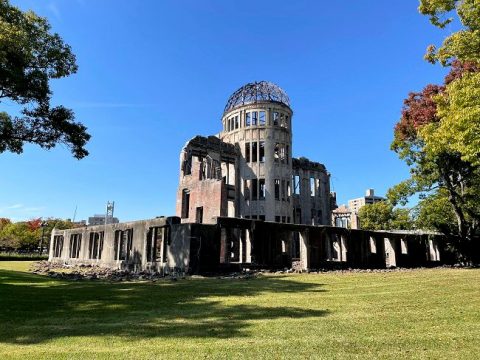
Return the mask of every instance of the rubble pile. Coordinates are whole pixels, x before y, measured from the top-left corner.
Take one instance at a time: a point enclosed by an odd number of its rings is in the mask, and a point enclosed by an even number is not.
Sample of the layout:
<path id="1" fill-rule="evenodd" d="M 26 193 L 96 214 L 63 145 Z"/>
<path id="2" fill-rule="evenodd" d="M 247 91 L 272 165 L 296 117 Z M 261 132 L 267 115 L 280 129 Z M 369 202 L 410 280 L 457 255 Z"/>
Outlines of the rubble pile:
<path id="1" fill-rule="evenodd" d="M 47 261 L 40 261 L 32 264 L 30 271 L 36 274 L 47 276 L 53 278 L 77 281 L 78 280 L 104 280 L 116 282 L 127 281 L 156 281 L 161 279 L 175 281 L 179 279 L 192 278 L 202 278 L 205 276 L 197 275 L 188 275 L 183 272 L 172 271 L 168 273 L 150 272 L 143 271 L 137 272 L 124 269 L 113 269 L 92 265 L 71 265 L 50 263 Z M 216 273 L 206 274 L 206 277 L 216 277 L 219 279 L 231 279 L 246 280 L 251 279 L 263 274 L 281 274 L 304 273 L 316 274 L 329 272 L 330 273 L 379 273 L 394 272 L 417 271 L 424 268 L 401 268 L 375 269 L 357 269 L 353 268 L 337 269 L 328 268 L 314 269 L 307 271 L 302 271 L 299 264 L 293 264 L 292 268 L 285 268 L 282 270 L 267 270 L 265 269 L 247 270 L 225 274 L 221 274 Z"/>
<path id="2" fill-rule="evenodd" d="M 36 274 L 43 275 L 58 279 L 74 280 L 97 280 L 120 281 L 145 280 L 155 281 L 159 279 L 164 279 L 168 277 L 172 280 L 176 280 L 177 277 L 185 277 L 185 274 L 172 273 L 168 275 L 160 274 L 162 273 L 138 272 L 134 272 L 127 270 L 113 269 L 91 265 L 80 265 L 76 266 L 55 264 L 45 261 L 33 263 L 30 271 Z"/>

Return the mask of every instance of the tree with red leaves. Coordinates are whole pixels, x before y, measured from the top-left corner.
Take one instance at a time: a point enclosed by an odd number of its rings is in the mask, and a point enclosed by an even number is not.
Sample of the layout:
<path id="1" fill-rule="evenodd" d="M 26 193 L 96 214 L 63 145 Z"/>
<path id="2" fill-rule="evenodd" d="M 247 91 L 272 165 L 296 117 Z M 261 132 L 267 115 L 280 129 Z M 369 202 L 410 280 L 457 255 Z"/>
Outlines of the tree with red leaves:
<path id="1" fill-rule="evenodd" d="M 390 189 L 388 195 L 391 202 L 405 204 L 411 195 L 419 193 L 421 198 L 419 205 L 421 213 L 422 207 L 429 206 L 431 211 L 432 198 L 438 199 L 443 197 L 452 206 L 452 211 L 444 215 L 445 223 L 438 222 L 438 218 L 443 218 L 432 214 L 436 219 L 437 229 L 447 233 L 452 238 L 452 245 L 456 251 L 459 258 L 465 262 L 471 262 L 472 242 L 479 230 L 480 224 L 480 165 L 464 160 L 461 153 L 447 148 L 433 149 L 429 141 L 427 130 L 440 125 L 443 120 L 439 112 L 439 99 L 448 95 L 449 85 L 462 78 L 467 74 L 479 72 L 480 66 L 472 62 L 464 63 L 454 61 L 450 72 L 446 77 L 443 85 L 428 85 L 420 92 L 411 92 L 404 101 L 401 117 L 394 130 L 394 140 L 391 147 L 410 167 L 411 177 Z M 457 227 L 446 226 L 456 221 Z M 453 213 L 454 219 L 448 218 Z M 424 218 L 422 226 L 426 225 Z"/>
<path id="2" fill-rule="evenodd" d="M 26 223 L 28 227 L 31 231 L 34 231 L 40 228 L 42 223 L 42 219 L 40 218 L 36 218 L 38 219 L 33 219 L 26 222 Z"/>

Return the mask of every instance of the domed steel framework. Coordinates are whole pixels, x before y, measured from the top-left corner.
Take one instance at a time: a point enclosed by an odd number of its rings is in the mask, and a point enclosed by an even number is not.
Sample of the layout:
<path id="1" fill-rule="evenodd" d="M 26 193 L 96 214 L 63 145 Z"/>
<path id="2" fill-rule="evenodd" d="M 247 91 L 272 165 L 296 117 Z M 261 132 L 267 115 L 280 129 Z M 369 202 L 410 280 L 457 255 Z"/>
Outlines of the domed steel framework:
<path id="1" fill-rule="evenodd" d="M 233 93 L 228 100 L 224 110 L 225 113 L 239 106 L 251 103 L 255 103 L 261 101 L 272 101 L 282 103 L 290 107 L 290 101 L 285 91 L 278 86 L 270 82 L 264 81 L 259 81 L 261 82 L 248 83 Z"/>

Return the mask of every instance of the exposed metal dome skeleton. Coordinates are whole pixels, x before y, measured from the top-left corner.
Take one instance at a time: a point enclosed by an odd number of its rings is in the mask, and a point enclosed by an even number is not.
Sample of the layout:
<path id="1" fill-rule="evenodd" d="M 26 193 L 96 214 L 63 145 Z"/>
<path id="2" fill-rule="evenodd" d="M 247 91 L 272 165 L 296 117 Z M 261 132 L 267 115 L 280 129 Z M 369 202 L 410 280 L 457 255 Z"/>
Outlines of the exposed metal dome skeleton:
<path id="1" fill-rule="evenodd" d="M 271 101 L 278 102 L 290 107 L 290 101 L 288 96 L 285 91 L 275 84 L 267 81 L 261 81 L 259 82 L 249 83 L 236 90 L 229 98 L 225 107 L 224 112 L 227 112 L 239 106 L 251 103 L 255 103 L 261 101 Z"/>

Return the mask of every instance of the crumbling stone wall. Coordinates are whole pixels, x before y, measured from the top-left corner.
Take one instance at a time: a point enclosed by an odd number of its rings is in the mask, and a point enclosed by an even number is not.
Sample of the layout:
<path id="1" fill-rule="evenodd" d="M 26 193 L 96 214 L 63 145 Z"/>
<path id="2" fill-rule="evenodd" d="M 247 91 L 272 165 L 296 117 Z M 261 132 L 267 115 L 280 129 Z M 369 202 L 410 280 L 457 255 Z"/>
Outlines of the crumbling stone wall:
<path id="1" fill-rule="evenodd" d="M 300 224 L 317 225 L 329 225 L 331 217 L 331 208 L 330 175 L 323 164 L 311 161 L 305 158 L 293 158 L 292 163 L 294 189 L 293 194 L 293 205 L 294 223 Z"/>
<path id="2" fill-rule="evenodd" d="M 209 272 L 247 268 L 279 269 L 292 268 L 298 271 L 321 269 L 410 267 L 441 265 L 447 260 L 444 236 L 439 234 L 402 231 L 374 231 L 352 230 L 329 226 L 279 223 L 228 217 L 217 217 L 214 224 L 181 223 L 179 218 L 173 217 L 64 230 L 53 230 L 50 245 L 49 261 L 54 264 L 81 265 L 91 265 L 137 273 L 143 271 L 154 273 Z M 93 239 L 102 239 L 104 243 L 92 248 Z M 127 241 L 120 250 L 119 239 Z M 91 235 L 103 232 L 103 237 Z M 95 249 L 99 255 L 94 257 Z"/>
<path id="3" fill-rule="evenodd" d="M 207 138 L 198 136 L 188 142 L 182 150 L 180 157 L 180 176 L 176 202 L 176 215 L 181 218 L 183 223 L 215 223 L 215 218 L 219 216 L 235 216 L 235 207 L 233 203 L 236 198 L 236 172 L 238 153 L 233 145 L 227 144 L 212 136 Z"/>

